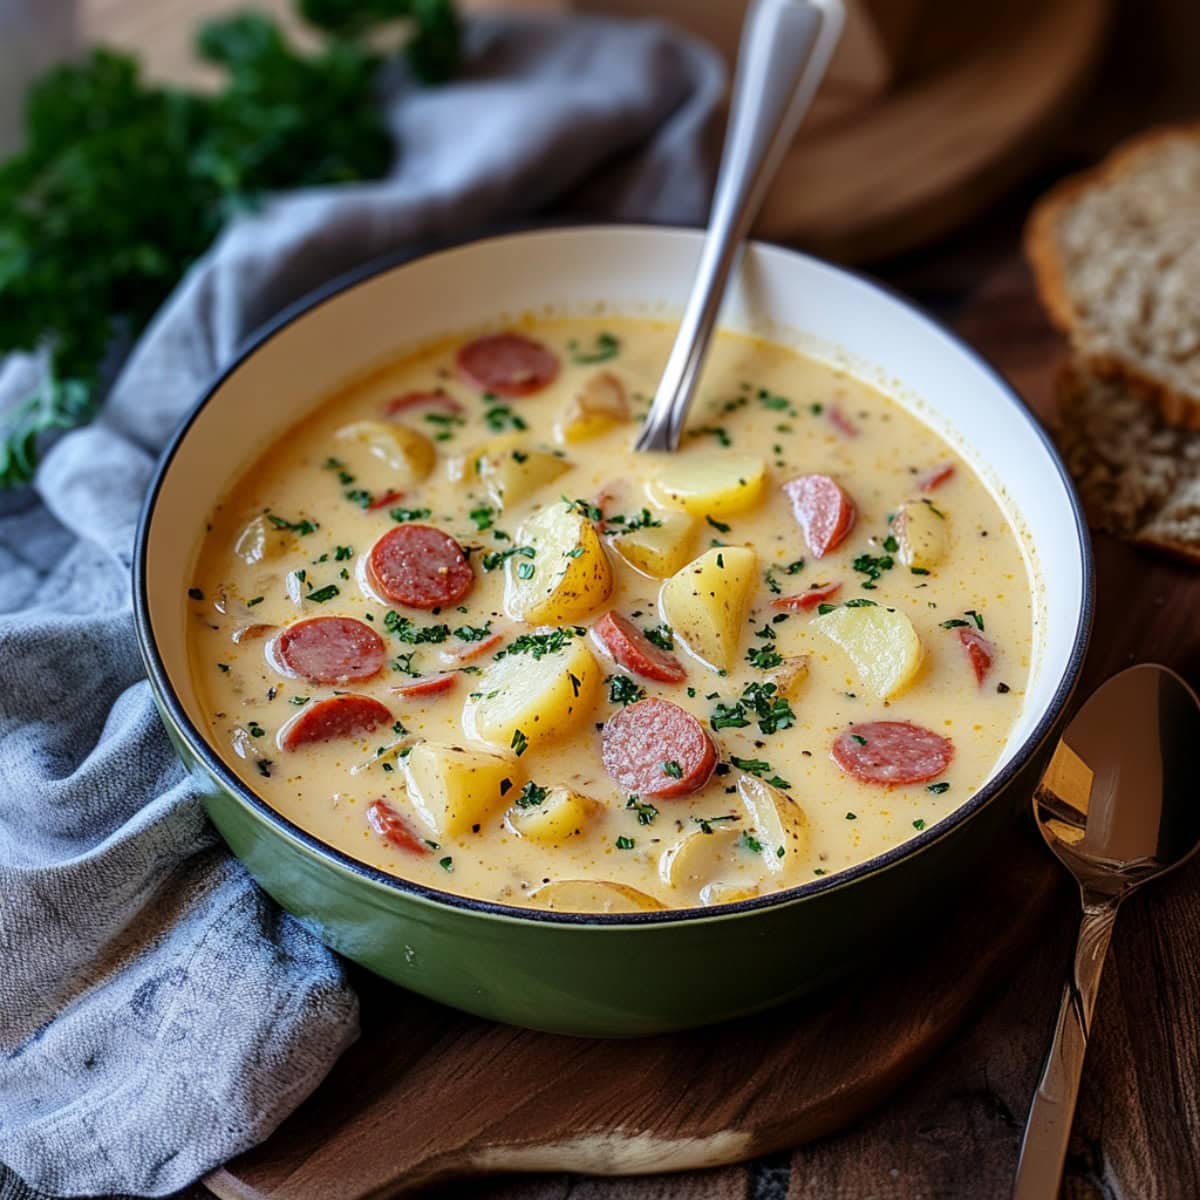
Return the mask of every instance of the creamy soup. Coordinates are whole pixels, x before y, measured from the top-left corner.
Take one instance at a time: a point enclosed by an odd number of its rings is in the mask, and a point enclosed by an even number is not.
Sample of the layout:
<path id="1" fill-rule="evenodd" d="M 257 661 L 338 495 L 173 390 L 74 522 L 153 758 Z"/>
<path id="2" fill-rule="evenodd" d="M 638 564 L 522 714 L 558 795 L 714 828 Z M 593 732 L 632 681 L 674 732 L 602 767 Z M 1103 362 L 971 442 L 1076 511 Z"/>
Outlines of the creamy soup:
<path id="1" fill-rule="evenodd" d="M 675 332 L 667 323 L 607 317 L 531 321 L 513 330 L 430 346 L 343 389 L 264 452 L 213 512 L 189 591 L 192 660 L 216 747 L 235 772 L 276 810 L 329 845 L 384 871 L 446 891 L 516 905 L 583 911 L 624 911 L 720 904 L 796 885 L 847 868 L 907 840 L 961 806 L 992 772 L 1023 705 L 1033 626 L 1030 582 L 1020 541 L 984 485 L 930 428 L 865 383 L 782 346 L 725 332 L 717 337 L 687 433 L 676 456 L 637 455 L 630 449 Z"/>

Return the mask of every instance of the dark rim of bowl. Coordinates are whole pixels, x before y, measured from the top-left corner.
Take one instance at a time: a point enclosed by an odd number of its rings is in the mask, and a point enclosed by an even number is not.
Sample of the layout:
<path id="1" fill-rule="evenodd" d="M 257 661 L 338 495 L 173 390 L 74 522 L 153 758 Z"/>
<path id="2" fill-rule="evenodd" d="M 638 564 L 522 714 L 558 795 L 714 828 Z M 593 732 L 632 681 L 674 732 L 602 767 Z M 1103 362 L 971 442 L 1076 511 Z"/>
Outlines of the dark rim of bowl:
<path id="1" fill-rule="evenodd" d="M 1039 438 L 1056 469 L 1074 512 L 1084 593 L 1070 658 L 1049 705 L 1032 731 L 1001 771 L 947 817 L 881 854 L 843 870 L 782 890 L 712 908 L 697 907 L 633 913 L 580 913 L 526 908 L 445 892 L 369 866 L 330 846 L 279 813 L 234 774 L 188 717 L 159 654 L 151 628 L 148 593 L 148 541 L 157 499 L 177 452 L 205 405 L 243 364 L 287 326 L 354 287 L 414 262 L 480 243 L 551 232 L 621 232 L 629 229 L 695 235 L 703 231 L 687 227 L 647 223 L 541 222 L 494 228 L 477 236 L 432 244 L 375 258 L 335 278 L 285 308 L 245 339 L 233 360 L 214 377 L 170 439 L 160 457 L 142 507 L 135 541 L 133 605 L 137 641 L 152 684 L 171 719 L 196 757 L 225 790 L 318 857 L 374 883 L 440 905 L 517 922 L 612 927 L 701 922 L 794 903 L 814 895 L 843 888 L 919 854 L 957 830 L 1007 788 L 1051 730 L 1068 703 L 1079 677 L 1090 638 L 1094 605 L 1094 564 L 1086 520 L 1070 475 L 1045 429 L 991 362 L 922 307 L 891 286 L 863 272 L 837 265 L 788 247 L 758 239 L 754 241 L 852 277 L 906 309 L 949 340 L 991 378 Z"/>

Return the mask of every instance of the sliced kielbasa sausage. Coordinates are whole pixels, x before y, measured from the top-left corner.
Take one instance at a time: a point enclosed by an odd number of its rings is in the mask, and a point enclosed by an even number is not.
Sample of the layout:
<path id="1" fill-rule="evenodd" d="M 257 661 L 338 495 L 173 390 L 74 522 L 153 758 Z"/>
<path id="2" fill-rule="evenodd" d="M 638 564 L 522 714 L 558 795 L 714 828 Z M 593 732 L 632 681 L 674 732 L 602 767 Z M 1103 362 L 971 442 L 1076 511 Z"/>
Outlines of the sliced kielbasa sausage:
<path id="1" fill-rule="evenodd" d="M 815 474 L 798 477 L 783 484 L 783 490 L 791 502 L 794 516 L 801 529 L 810 552 L 819 559 L 840 544 L 852 529 L 856 516 L 856 508 L 852 499 L 838 483 L 827 475 Z"/>
<path id="2" fill-rule="evenodd" d="M 385 599 L 399 605 L 426 610 L 458 603 L 467 595 L 474 583 L 474 574 L 459 543 L 449 535 L 433 527 L 419 524 L 406 524 L 389 531 L 376 542 L 368 557 L 366 567 L 369 584 Z"/>
<path id="3" fill-rule="evenodd" d="M 391 692 L 404 698 L 425 697 L 443 693 L 453 688 L 458 677 L 457 673 L 449 672 L 416 678 L 390 688 Z"/>
<path id="4" fill-rule="evenodd" d="M 458 350 L 456 361 L 459 372 L 468 380 L 484 390 L 505 398 L 518 398 L 530 395 L 544 388 L 556 378 L 559 368 L 558 357 L 543 344 L 518 333 L 504 332 L 478 338 Z"/>
<path id="5" fill-rule="evenodd" d="M 610 611 L 592 626 L 593 635 L 618 665 L 646 678 L 664 683 L 679 683 L 687 678 L 687 671 L 675 655 L 654 645 L 630 620 L 618 612 Z"/>
<path id="6" fill-rule="evenodd" d="M 311 743 L 362 736 L 393 720 L 392 714 L 383 704 L 371 697 L 357 694 L 346 694 L 310 703 L 280 730 L 277 741 L 281 749 L 290 751 Z"/>
<path id="7" fill-rule="evenodd" d="M 803 593 L 789 596 L 782 596 L 771 601 L 772 607 L 792 611 L 808 611 L 814 609 L 820 604 L 831 600 L 840 590 L 842 585 L 839 581 L 815 586 Z"/>
<path id="8" fill-rule="evenodd" d="M 612 716 L 605 725 L 602 734 L 602 761 L 607 772 L 626 792 L 656 798 L 676 797 L 696 791 L 708 781 L 716 764 L 716 750 L 711 739 L 696 718 L 675 704 L 655 697 L 631 704 Z"/>
<path id="9" fill-rule="evenodd" d="M 385 415 L 394 416 L 419 408 L 436 408 L 449 415 L 460 415 L 464 410 L 462 404 L 443 390 L 434 389 L 423 391 L 411 391 L 391 399 L 385 406 Z"/>
<path id="10" fill-rule="evenodd" d="M 953 745 L 948 739 L 910 722 L 878 721 L 852 725 L 838 735 L 833 744 L 832 757 L 839 767 L 860 781 L 884 785 L 914 784 L 934 778 L 945 770 L 953 757 Z"/>
<path id="11" fill-rule="evenodd" d="M 995 656 L 995 646 L 975 629 L 967 627 L 958 627 L 955 631 L 957 635 L 975 675 L 978 684 L 982 685 L 991 669 Z"/>
<path id="12" fill-rule="evenodd" d="M 364 622 L 349 617 L 329 616 L 302 620 L 286 627 L 269 645 L 268 659 L 279 671 L 319 684 L 329 684 L 370 679 L 384 667 L 387 651 L 382 638 Z"/>
<path id="13" fill-rule="evenodd" d="M 368 824 L 375 833 L 390 843 L 406 851 L 417 854 L 428 854 L 431 848 L 416 834 L 408 823 L 386 800 L 378 799 L 369 805 L 365 813 Z"/>

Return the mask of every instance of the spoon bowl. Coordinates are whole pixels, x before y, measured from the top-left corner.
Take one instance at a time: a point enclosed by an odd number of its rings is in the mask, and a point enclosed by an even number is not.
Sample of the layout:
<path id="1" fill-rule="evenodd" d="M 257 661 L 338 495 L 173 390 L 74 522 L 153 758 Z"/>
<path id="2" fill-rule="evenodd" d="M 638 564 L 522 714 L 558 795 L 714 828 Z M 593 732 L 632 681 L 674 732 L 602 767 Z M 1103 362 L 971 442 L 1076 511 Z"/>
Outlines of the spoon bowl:
<path id="1" fill-rule="evenodd" d="M 1200 746 L 1200 701 L 1185 680 L 1158 664 L 1141 664 L 1115 675 L 1091 696 L 1066 729 L 1034 794 L 1034 816 L 1043 839 L 1079 884 L 1083 911 L 1072 976 L 1065 987 L 1054 1038 L 1029 1116 L 1014 1188 L 1014 1200 L 1051 1200 L 1057 1198 L 1099 980 L 1119 905 L 1133 890 L 1185 863 L 1200 847 L 1200 803 L 1193 765 L 1196 746 Z"/>

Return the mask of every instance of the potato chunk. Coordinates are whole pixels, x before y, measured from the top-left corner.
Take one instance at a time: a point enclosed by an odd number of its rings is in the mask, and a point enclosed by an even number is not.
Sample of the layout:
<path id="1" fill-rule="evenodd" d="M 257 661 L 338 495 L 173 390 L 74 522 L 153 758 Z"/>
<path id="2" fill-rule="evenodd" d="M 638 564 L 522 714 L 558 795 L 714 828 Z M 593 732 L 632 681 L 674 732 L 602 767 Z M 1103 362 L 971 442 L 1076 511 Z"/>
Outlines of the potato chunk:
<path id="1" fill-rule="evenodd" d="M 693 655 L 718 670 L 727 670 L 734 662 L 751 593 L 757 579 L 757 556 L 752 549 L 732 546 L 710 549 L 665 581 L 660 591 L 660 609 L 662 616 Z"/>
<path id="2" fill-rule="evenodd" d="M 506 818 L 508 825 L 521 837 L 545 844 L 558 844 L 580 833 L 596 807 L 594 801 L 564 787 L 548 789 L 524 789 L 523 793 L 509 809 Z"/>
<path id="3" fill-rule="evenodd" d="M 545 650 L 540 658 L 531 653 L 510 653 L 493 661 L 474 681 L 475 686 L 463 709 L 463 725 L 468 737 L 515 750 L 544 743 L 571 732 L 590 718 L 599 697 L 602 671 L 583 638 L 570 636 L 558 650 Z M 533 636 L 557 640 L 563 631 L 536 629 Z"/>
<path id="4" fill-rule="evenodd" d="M 606 432 L 618 424 L 630 420 L 630 410 L 625 388 L 620 379 L 610 372 L 604 371 L 591 376 L 584 386 L 569 400 L 555 430 L 559 439 L 568 443 L 584 441 Z"/>
<path id="5" fill-rule="evenodd" d="M 759 847 L 758 853 L 768 873 L 777 875 L 808 856 L 809 834 L 807 817 L 803 809 L 793 798 L 766 782 L 753 776 L 743 774 L 738 781 L 738 794 L 747 812 L 747 842 Z"/>
<path id="6" fill-rule="evenodd" d="M 725 452 L 717 454 L 681 454 L 667 459 L 658 467 L 649 491 L 657 501 L 667 506 L 680 508 L 699 517 L 721 517 L 745 512 L 759 502 L 763 491 L 767 471 L 762 459 L 753 456 Z"/>
<path id="7" fill-rule="evenodd" d="M 264 515 L 259 515 L 247 522 L 240 531 L 235 541 L 234 554 L 249 566 L 280 557 L 288 552 L 295 545 L 295 536 L 290 530 L 276 529 Z"/>
<path id="8" fill-rule="evenodd" d="M 660 860 L 660 877 L 687 902 L 694 900 L 705 905 L 726 901 L 731 896 L 741 897 L 754 891 L 763 872 L 761 857 L 747 849 L 743 842 L 741 822 L 723 822 L 694 832 L 664 852 Z"/>
<path id="9" fill-rule="evenodd" d="M 612 589 L 612 573 L 605 551 L 590 520 L 560 502 L 555 502 L 525 521 L 517 532 L 517 545 L 533 548 L 533 557 L 516 554 L 506 562 L 505 606 L 512 617 L 531 623 L 565 623 L 583 618 L 606 601 Z"/>
<path id="10" fill-rule="evenodd" d="M 662 579 L 678 571 L 687 563 L 696 523 L 695 518 L 681 510 L 657 509 L 651 517 L 659 523 L 618 534 L 611 539 L 612 545 L 634 569 L 653 578 Z"/>
<path id="11" fill-rule="evenodd" d="M 949 533 L 949 522 L 944 509 L 926 500 L 909 500 L 900 506 L 892 518 L 891 527 L 898 544 L 898 557 L 903 564 L 919 571 L 930 571 L 945 558 Z"/>
<path id="12" fill-rule="evenodd" d="M 571 468 L 569 462 L 547 451 L 534 448 L 524 439 L 510 435 L 488 442 L 472 455 L 473 472 L 482 483 L 490 500 L 502 510 L 508 510 L 558 478 Z"/>
<path id="13" fill-rule="evenodd" d="M 899 611 L 874 604 L 864 606 L 842 605 L 812 621 L 810 627 L 826 636 L 846 653 L 863 685 L 882 699 L 888 699 L 901 693 L 919 671 L 923 653 L 921 643 L 908 617 Z"/>
<path id="14" fill-rule="evenodd" d="M 373 456 L 383 462 L 395 475 L 394 483 L 398 486 L 412 486 L 426 479 L 433 469 L 437 456 L 433 442 L 418 431 L 402 426 L 366 420 L 347 425 L 337 430 L 335 437 L 339 440 L 361 445 Z"/>
<path id="15" fill-rule="evenodd" d="M 410 800 L 417 814 L 437 837 L 452 837 L 464 834 L 483 821 L 503 804 L 505 794 L 522 781 L 524 773 L 520 763 L 512 756 L 454 745 L 420 742 L 402 760 Z"/>
<path id="16" fill-rule="evenodd" d="M 630 885 L 604 880 L 559 880 L 544 885 L 530 893 L 530 898 L 546 908 L 558 911 L 576 912 L 615 913 L 661 910 L 667 907 L 654 897 Z"/>

